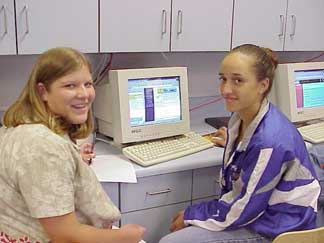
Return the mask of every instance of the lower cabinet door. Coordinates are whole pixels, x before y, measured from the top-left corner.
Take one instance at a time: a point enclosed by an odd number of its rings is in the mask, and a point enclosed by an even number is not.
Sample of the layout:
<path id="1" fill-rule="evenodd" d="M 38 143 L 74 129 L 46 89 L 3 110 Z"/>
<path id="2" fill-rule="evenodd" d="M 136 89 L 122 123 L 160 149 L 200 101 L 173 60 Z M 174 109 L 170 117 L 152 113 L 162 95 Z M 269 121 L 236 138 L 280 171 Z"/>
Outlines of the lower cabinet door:
<path id="1" fill-rule="evenodd" d="M 101 184 L 104 190 L 113 203 L 119 208 L 120 207 L 119 202 L 119 190 L 118 183 L 102 182 Z"/>
<path id="2" fill-rule="evenodd" d="M 221 167 L 219 166 L 215 166 L 211 167 L 198 169 L 193 170 L 193 183 L 192 200 L 193 200 L 210 197 L 215 196 L 219 196 L 221 192 L 221 189 L 219 183 L 219 179 Z"/>
<path id="3" fill-rule="evenodd" d="M 119 183 L 107 182 L 101 182 L 101 184 L 104 190 L 108 196 L 117 208 L 119 208 L 120 207 L 119 202 Z M 120 221 L 116 221 L 115 223 L 114 221 L 114 225 L 118 227 L 120 226 Z"/>
<path id="4" fill-rule="evenodd" d="M 143 226 L 147 229 L 144 236 L 144 240 L 148 243 L 158 243 L 161 238 L 166 234 L 170 233 L 169 228 L 171 223 L 171 219 L 175 216 L 175 214 L 189 206 L 191 202 L 184 202 L 186 203 L 181 203 L 164 206 L 148 209 L 136 211 L 131 212 L 122 214 L 121 221 L 121 226 L 127 224 L 138 224 Z"/>

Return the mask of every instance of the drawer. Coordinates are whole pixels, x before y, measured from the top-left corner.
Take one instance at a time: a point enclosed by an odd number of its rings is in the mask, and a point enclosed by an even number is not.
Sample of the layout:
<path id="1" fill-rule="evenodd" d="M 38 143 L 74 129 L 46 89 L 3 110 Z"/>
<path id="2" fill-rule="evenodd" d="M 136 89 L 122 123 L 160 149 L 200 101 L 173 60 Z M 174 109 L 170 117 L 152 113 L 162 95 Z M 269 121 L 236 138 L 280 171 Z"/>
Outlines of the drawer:
<path id="1" fill-rule="evenodd" d="M 192 179 L 192 171 L 190 170 L 188 171 L 181 172 L 138 178 L 138 183 L 132 184 L 122 183 L 120 189 L 120 206 L 121 212 L 127 212 L 171 204 L 179 202 L 191 201 Z"/>
<path id="2" fill-rule="evenodd" d="M 104 190 L 109 197 L 115 205 L 119 208 L 119 194 L 118 183 L 116 183 L 102 182 L 101 184 Z"/>
<path id="3" fill-rule="evenodd" d="M 171 220 L 175 215 L 175 214 L 189 206 L 191 204 L 188 202 L 186 203 L 179 203 L 161 207 L 142 210 L 128 213 L 122 214 L 121 221 L 121 225 L 130 224 L 138 224 L 144 226 L 146 229 L 144 236 L 144 240 L 148 243 L 155 243 L 159 242 L 160 238 L 169 233 L 170 233 L 169 228 L 171 224 Z"/>
<path id="4" fill-rule="evenodd" d="M 221 167 L 219 166 L 212 166 L 214 167 L 203 168 L 194 170 L 193 173 L 193 185 L 192 200 L 203 198 L 220 195 L 221 191 L 219 183 L 219 178 Z"/>

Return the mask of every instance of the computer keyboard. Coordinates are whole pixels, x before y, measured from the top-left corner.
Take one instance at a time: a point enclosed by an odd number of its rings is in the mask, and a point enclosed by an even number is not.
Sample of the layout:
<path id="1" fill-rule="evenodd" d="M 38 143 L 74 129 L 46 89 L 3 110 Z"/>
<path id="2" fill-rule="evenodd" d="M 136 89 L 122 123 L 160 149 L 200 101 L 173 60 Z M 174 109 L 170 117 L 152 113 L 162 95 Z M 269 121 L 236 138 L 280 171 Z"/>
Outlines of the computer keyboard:
<path id="1" fill-rule="evenodd" d="M 195 132 L 190 132 L 183 135 L 175 136 L 146 142 L 126 147 L 122 150 L 124 155 L 133 161 L 143 166 L 148 166 L 177 158 L 191 154 L 214 146 L 214 144 Z"/>
<path id="2" fill-rule="evenodd" d="M 300 127 L 298 129 L 302 136 L 303 136 L 304 140 L 308 141 L 312 143 L 319 143 L 324 142 L 324 122 L 319 122 L 313 124 Z"/>

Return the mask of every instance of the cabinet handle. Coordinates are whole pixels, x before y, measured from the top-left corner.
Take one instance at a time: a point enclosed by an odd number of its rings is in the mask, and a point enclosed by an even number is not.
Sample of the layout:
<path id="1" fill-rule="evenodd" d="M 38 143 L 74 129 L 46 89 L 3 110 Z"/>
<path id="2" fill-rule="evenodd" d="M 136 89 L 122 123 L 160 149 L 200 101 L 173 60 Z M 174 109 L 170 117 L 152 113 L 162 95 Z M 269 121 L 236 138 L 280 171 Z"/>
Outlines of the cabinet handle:
<path id="1" fill-rule="evenodd" d="M 278 36 L 281 37 L 284 35 L 284 15 L 280 15 L 280 31 Z"/>
<path id="2" fill-rule="evenodd" d="M 167 12 L 166 10 L 162 10 L 162 35 L 166 33 L 167 29 Z"/>
<path id="3" fill-rule="evenodd" d="M 6 9 L 5 5 L 2 5 L 2 7 L 0 11 L 0 14 L 3 10 L 4 18 L 4 32 L 1 37 L 2 38 L 8 33 L 7 18 Z"/>
<path id="4" fill-rule="evenodd" d="M 177 14 L 178 24 L 178 28 L 177 33 L 179 36 L 182 32 L 182 28 L 183 22 L 182 23 L 183 17 L 183 15 L 182 10 L 178 10 L 178 16 Z"/>
<path id="5" fill-rule="evenodd" d="M 146 192 L 146 195 L 151 195 L 149 196 L 155 195 L 168 193 L 172 191 L 170 188 L 167 188 L 167 189 L 155 192 Z"/>
<path id="6" fill-rule="evenodd" d="M 26 4 L 23 9 L 23 12 L 25 12 L 25 16 L 26 28 L 25 35 L 29 34 L 29 23 L 28 12 L 28 8 Z"/>
<path id="7" fill-rule="evenodd" d="M 291 15 L 291 22 L 292 20 L 291 25 L 291 31 L 290 35 L 291 39 L 295 34 L 296 28 L 296 16 L 295 15 Z"/>

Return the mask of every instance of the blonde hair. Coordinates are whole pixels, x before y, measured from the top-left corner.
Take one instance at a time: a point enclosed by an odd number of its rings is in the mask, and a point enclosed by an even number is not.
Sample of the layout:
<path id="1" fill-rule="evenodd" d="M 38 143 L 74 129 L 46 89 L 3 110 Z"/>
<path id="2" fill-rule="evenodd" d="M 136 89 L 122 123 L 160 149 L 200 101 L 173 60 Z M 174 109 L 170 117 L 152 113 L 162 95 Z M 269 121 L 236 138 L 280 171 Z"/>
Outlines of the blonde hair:
<path id="1" fill-rule="evenodd" d="M 231 50 L 228 55 L 232 53 L 234 53 L 238 52 L 251 57 L 253 58 L 253 66 L 257 80 L 261 81 L 262 80 L 266 78 L 270 79 L 269 80 L 269 87 L 267 91 L 265 92 L 264 96 L 266 96 L 271 90 L 275 73 L 275 69 L 277 68 L 278 62 L 278 58 L 275 52 L 268 48 L 261 47 L 251 44 L 244 44 L 239 46 L 238 46 Z"/>
<path id="2" fill-rule="evenodd" d="M 93 123 L 91 111 L 89 111 L 87 120 L 84 124 L 76 125 L 70 124 L 62 118 L 52 113 L 46 104 L 42 99 L 37 89 L 37 84 L 42 83 L 48 91 L 52 84 L 57 80 L 78 70 L 84 66 L 88 67 L 88 68 L 91 73 L 91 65 L 85 56 L 75 49 L 62 47 L 55 48 L 50 49 L 39 56 L 33 68 L 28 81 L 22 92 L 15 103 L 11 105 L 4 115 L 3 122 L 6 127 L 15 127 L 24 124 L 42 124 L 46 126 L 54 132 L 60 135 L 68 133 L 71 139 L 78 139 L 87 137 L 93 131 Z"/>

